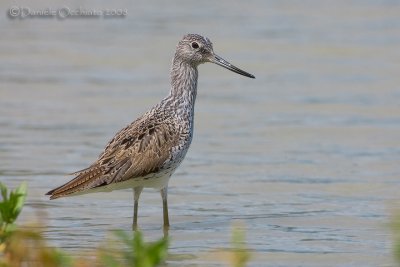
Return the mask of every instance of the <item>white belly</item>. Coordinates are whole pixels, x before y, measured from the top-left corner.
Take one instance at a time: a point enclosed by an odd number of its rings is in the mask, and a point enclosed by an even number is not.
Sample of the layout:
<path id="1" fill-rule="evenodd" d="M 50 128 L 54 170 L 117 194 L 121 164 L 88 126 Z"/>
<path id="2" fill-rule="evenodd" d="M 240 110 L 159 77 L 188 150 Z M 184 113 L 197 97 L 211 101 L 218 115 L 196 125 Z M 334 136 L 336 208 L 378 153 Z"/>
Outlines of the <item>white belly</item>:
<path id="1" fill-rule="evenodd" d="M 133 178 L 125 181 L 116 183 L 112 183 L 108 185 L 102 186 L 95 188 L 74 193 L 66 196 L 74 196 L 92 193 L 101 192 L 107 192 L 124 189 L 133 188 L 137 187 L 152 188 L 159 190 L 167 186 L 170 178 L 174 171 L 167 170 L 162 172 L 150 174 L 146 176 L 142 177 Z"/>

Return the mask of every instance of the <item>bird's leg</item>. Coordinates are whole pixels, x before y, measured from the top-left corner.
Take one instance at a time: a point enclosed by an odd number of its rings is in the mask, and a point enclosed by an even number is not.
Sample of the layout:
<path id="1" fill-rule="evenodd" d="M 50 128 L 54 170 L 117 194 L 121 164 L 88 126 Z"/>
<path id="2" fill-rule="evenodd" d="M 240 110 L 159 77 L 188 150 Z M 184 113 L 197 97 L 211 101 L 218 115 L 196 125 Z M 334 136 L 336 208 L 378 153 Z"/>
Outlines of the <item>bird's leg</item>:
<path id="1" fill-rule="evenodd" d="M 167 200 L 168 190 L 168 186 L 165 186 L 165 187 L 161 189 L 161 195 L 163 203 L 163 215 L 164 227 L 164 231 L 169 229 L 170 223 L 169 225 L 168 207 Z"/>
<path id="2" fill-rule="evenodd" d="M 141 193 L 143 189 L 143 187 L 137 187 L 133 188 L 134 206 L 134 211 L 133 220 L 132 229 L 134 232 L 137 228 L 137 224 L 138 206 L 139 198 Z"/>

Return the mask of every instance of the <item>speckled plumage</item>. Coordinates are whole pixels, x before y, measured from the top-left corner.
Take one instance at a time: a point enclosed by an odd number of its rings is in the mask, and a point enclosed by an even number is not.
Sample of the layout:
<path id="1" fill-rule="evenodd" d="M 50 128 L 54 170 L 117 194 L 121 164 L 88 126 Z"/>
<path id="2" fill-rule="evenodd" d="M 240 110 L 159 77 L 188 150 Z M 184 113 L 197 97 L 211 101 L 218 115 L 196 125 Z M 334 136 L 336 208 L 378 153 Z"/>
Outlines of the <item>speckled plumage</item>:
<path id="1" fill-rule="evenodd" d="M 254 78 L 254 76 L 239 69 L 214 54 L 212 44 L 209 39 L 196 34 L 188 34 L 178 43 L 171 69 L 171 89 L 169 95 L 147 112 L 120 131 L 116 135 L 107 145 L 95 163 L 83 170 L 74 173 L 75 178 L 63 185 L 48 192 L 50 199 L 101 191 L 109 191 L 126 188 L 133 188 L 135 201 L 134 222 L 136 227 L 138 199 L 143 187 L 153 187 L 161 190 L 164 212 L 164 226 L 169 226 L 167 204 L 167 189 L 169 178 L 184 158 L 192 140 L 193 134 L 194 107 L 197 93 L 198 65 L 207 62 L 213 62 L 240 74 Z"/>

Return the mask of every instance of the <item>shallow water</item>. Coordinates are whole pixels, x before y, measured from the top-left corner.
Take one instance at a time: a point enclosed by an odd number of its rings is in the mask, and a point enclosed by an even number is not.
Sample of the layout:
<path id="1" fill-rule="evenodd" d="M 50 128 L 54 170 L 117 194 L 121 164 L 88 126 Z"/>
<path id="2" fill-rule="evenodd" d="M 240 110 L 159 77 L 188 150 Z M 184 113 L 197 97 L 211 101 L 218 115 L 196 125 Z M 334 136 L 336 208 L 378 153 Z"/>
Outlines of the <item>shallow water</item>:
<path id="1" fill-rule="evenodd" d="M 67 19 L 62 21 L 41 18 L 12 21 L 4 15 L 12 3 L 1 2 L 0 83 L 0 180 L 13 188 L 23 181 L 29 181 L 29 197 L 20 223 L 41 219 L 46 226 L 45 234 L 53 245 L 80 255 L 93 249 L 108 236 L 111 229 L 130 229 L 132 212 L 132 194 L 129 190 L 48 201 L 43 193 L 73 178 L 66 175 L 92 163 L 114 133 L 159 101 L 169 90 L 169 65 L 177 41 L 186 32 L 204 33 L 213 41 L 215 51 L 234 64 L 255 75 L 254 81 L 209 64 L 201 66 L 196 110 L 194 142 L 184 162 L 170 181 L 169 200 L 171 227 L 170 266 L 219 266 L 222 260 L 214 253 L 217 249 L 229 247 L 231 226 L 237 220 L 246 227 L 248 246 L 254 251 L 250 266 L 392 266 L 390 232 L 387 226 L 392 212 L 399 205 L 400 119 L 400 49 L 400 4 L 396 1 L 253 1 L 231 4 L 227 1 L 198 3 L 180 2 L 174 5 L 117 1 L 100 4 L 85 2 L 87 8 L 127 8 L 128 16 L 122 19 Z M 147 189 L 140 197 L 139 223 L 148 241 L 162 237 L 162 211 L 159 193 Z M 76 9 L 76 2 L 70 4 L 41 1 L 39 5 L 25 2 L 30 8 L 59 7 L 66 5 Z"/>

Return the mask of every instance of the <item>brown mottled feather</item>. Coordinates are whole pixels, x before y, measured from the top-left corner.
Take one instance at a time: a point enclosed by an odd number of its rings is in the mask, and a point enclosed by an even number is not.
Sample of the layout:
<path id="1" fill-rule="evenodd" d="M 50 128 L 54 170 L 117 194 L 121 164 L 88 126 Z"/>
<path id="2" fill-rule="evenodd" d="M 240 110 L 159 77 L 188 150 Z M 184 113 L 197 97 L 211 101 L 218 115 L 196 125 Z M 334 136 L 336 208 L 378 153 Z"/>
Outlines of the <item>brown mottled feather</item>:
<path id="1" fill-rule="evenodd" d="M 80 171 L 74 173 L 76 177 L 67 183 L 55 189 L 48 192 L 47 195 L 51 195 L 51 199 L 62 197 L 67 195 L 94 188 L 124 181 L 134 178 L 143 176 L 158 171 L 169 158 L 172 148 L 178 145 L 179 137 L 178 127 L 174 127 L 173 121 L 166 118 L 157 118 L 153 116 L 144 115 L 122 130 L 109 142 L 104 151 L 99 157 L 97 161 L 89 167 Z"/>

